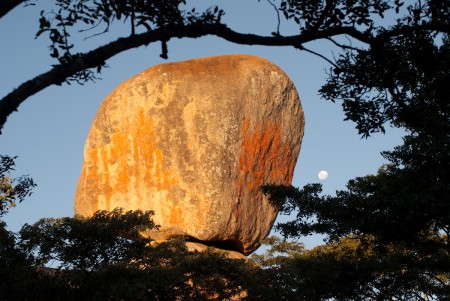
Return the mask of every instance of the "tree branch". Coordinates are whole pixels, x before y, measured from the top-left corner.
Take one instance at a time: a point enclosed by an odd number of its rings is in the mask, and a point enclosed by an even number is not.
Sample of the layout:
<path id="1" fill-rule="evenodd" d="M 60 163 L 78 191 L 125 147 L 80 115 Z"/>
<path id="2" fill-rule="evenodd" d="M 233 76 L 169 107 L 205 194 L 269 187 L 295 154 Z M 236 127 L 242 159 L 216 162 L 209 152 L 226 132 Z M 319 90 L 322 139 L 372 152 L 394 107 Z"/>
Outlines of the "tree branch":
<path id="1" fill-rule="evenodd" d="M 329 59 L 323 55 L 317 52 L 311 50 L 304 47 L 302 47 L 302 51 L 303 50 L 312 54 L 321 58 L 330 64 L 334 67 L 337 68 L 338 66 L 333 62 Z"/>
<path id="2" fill-rule="evenodd" d="M 1 1 L 0 2 L 0 18 L 2 18 L 4 16 L 16 7 L 21 4 L 27 2 L 27 0 L 3 0 Z"/>
<path id="3" fill-rule="evenodd" d="M 0 100 L 0 133 L 9 115 L 18 109 L 19 105 L 24 102 L 27 98 L 52 85 L 60 85 L 68 78 L 81 71 L 101 65 L 108 59 L 124 51 L 159 41 L 166 41 L 172 38 L 198 38 L 203 36 L 212 35 L 216 36 L 237 44 L 273 46 L 290 46 L 302 50 L 302 44 L 307 42 L 332 36 L 346 34 L 364 42 L 370 43 L 371 38 L 351 27 L 330 28 L 316 33 L 308 33 L 292 36 L 260 36 L 252 34 L 244 34 L 233 31 L 225 25 L 221 24 L 195 24 L 193 25 L 162 28 L 140 34 L 118 39 L 110 43 L 89 52 L 76 55 L 74 60 L 62 65 L 55 65 L 51 70 L 25 82 Z"/>
<path id="4" fill-rule="evenodd" d="M 333 39 L 331 38 L 325 38 L 328 40 L 332 42 L 333 44 L 342 49 L 346 49 L 356 51 L 363 51 L 363 49 L 358 48 L 351 46 L 339 43 Z"/>
<path id="5" fill-rule="evenodd" d="M 437 23 L 425 22 L 419 25 L 407 26 L 401 26 L 393 28 L 387 31 L 383 32 L 376 36 L 373 40 L 374 43 L 378 43 L 386 41 L 393 37 L 408 34 L 415 32 L 428 31 L 434 31 L 450 34 L 450 22 L 444 23 Z"/>

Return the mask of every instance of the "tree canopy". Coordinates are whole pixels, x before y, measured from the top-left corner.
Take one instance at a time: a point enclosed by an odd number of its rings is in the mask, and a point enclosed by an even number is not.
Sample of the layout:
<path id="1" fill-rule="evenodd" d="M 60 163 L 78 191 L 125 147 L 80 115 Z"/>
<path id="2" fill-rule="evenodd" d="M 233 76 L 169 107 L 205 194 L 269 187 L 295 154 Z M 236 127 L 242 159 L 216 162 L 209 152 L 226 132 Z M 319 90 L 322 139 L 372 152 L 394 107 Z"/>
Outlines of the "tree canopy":
<path id="1" fill-rule="evenodd" d="M 321 195 L 321 184 L 310 184 L 302 188 L 266 186 L 265 190 L 285 214 L 296 212 L 296 219 L 276 226 L 285 236 L 290 237 L 320 233 L 328 236 L 329 246 L 320 249 L 321 253 L 337 257 L 342 256 L 358 279 L 350 297 L 343 298 L 358 299 L 376 293 L 372 299 L 406 300 L 413 299 L 449 299 L 450 254 L 449 243 L 450 218 L 449 179 L 450 113 L 448 83 L 450 79 L 450 43 L 448 35 L 430 31 L 405 33 L 373 46 L 365 52 L 355 53 L 350 50 L 341 55 L 335 63 L 336 67 L 330 72 L 328 80 L 321 90 L 323 97 L 333 101 L 342 100 L 346 118 L 355 122 L 361 135 L 368 136 L 383 129 L 386 123 L 407 130 L 402 145 L 381 154 L 389 162 L 380 168 L 377 174 L 360 177 L 349 181 L 345 190 L 338 190 L 334 196 Z M 432 20 L 443 17 L 450 7 L 435 4 L 434 12 L 427 15 L 418 10 L 407 22 L 418 22 L 423 15 Z M 351 252 L 356 252 L 356 257 L 347 257 L 349 246 Z"/>
<path id="2" fill-rule="evenodd" d="M 154 212 L 127 212 L 117 209 L 110 212 L 100 211 L 89 219 L 73 218 L 43 219 L 32 225 L 25 225 L 17 237 L 11 234 L 7 240 L 1 240 L 0 245 L 5 252 L 0 253 L 0 275 L 4 276 L 0 285 L 1 300 L 195 300 L 226 299 L 242 293 L 246 280 L 247 264 L 242 260 L 231 260 L 212 250 L 204 253 L 188 252 L 183 240 L 175 240 L 152 245 L 150 239 L 139 236 L 139 231 L 156 227 L 151 218 Z"/>
<path id="3" fill-rule="evenodd" d="M 222 16 L 227 13 L 216 5 L 202 10 L 189 1 L 120 1 L 98 1 L 94 0 L 71 2 L 57 0 L 53 10 L 49 12 L 42 11 L 36 31 L 37 36 L 47 35 L 50 40 L 50 54 L 57 61 L 48 71 L 23 83 L 0 100 L 0 131 L 8 116 L 18 109 L 19 105 L 31 96 L 49 86 L 75 81 L 81 83 L 95 78 L 96 74 L 101 71 L 107 60 L 117 54 L 130 49 L 158 42 L 162 45 L 161 57 L 168 57 L 167 41 L 173 38 L 198 38 L 210 35 L 216 36 L 236 44 L 276 46 L 289 46 L 321 55 L 305 47 L 308 42 L 319 40 L 329 40 L 342 50 L 342 57 L 337 59 L 337 65 L 327 58 L 332 65 L 330 73 L 341 70 L 338 65 L 343 64 L 344 57 L 364 56 L 375 49 L 384 49 L 383 45 L 409 34 L 425 34 L 430 36 L 449 33 L 450 28 L 449 23 L 448 0 L 442 1 L 433 0 L 412 2 L 406 5 L 400 1 L 379 0 L 375 1 L 360 0 L 294 1 L 278 1 L 270 2 L 274 7 L 274 18 L 278 18 L 278 26 L 282 21 L 296 27 L 297 35 L 284 35 L 280 30 L 280 25 L 273 31 L 271 36 L 262 36 L 251 33 L 243 33 L 231 28 L 222 22 Z M 71 37 L 75 35 L 94 37 L 109 30 L 112 24 L 119 21 L 124 22 L 130 27 L 128 35 L 89 51 L 77 52 L 77 44 L 71 42 Z M 19 6 L 32 5 L 38 1 L 16 0 L 0 5 L 0 18 Z M 387 25 L 382 20 L 385 15 L 391 15 L 395 22 Z"/>
<path id="4" fill-rule="evenodd" d="M 15 162 L 14 161 L 15 157 L 6 156 L 0 155 L 0 218 L 7 213 L 8 209 L 15 206 L 19 203 L 23 201 L 26 197 L 31 195 L 33 187 L 37 186 L 36 185 L 33 180 L 33 179 L 27 176 L 21 176 L 15 178 L 11 176 L 11 172 L 14 171 Z"/>

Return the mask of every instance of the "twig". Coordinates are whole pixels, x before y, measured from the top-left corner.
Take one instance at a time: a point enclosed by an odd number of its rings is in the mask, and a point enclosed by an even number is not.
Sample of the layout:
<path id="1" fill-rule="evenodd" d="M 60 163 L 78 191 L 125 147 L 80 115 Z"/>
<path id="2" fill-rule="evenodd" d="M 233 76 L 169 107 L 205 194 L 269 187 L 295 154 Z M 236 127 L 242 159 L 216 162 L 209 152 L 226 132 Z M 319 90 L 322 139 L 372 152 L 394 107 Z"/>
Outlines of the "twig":
<path id="1" fill-rule="evenodd" d="M 338 42 L 331 38 L 325 38 L 330 41 L 337 46 L 343 49 L 348 49 L 356 51 L 363 51 L 363 49 L 361 49 L 351 46 L 338 43 Z"/>
<path id="2" fill-rule="evenodd" d="M 277 15 L 278 22 L 277 25 L 277 29 L 276 33 L 279 37 L 280 33 L 280 23 L 281 23 L 280 19 L 280 15 L 278 10 L 274 3 L 273 3 L 269 0 L 266 1 L 274 8 L 274 9 Z"/>
<path id="3" fill-rule="evenodd" d="M 298 47 L 295 47 L 299 49 L 299 50 L 303 50 L 319 57 L 323 59 L 333 66 L 333 67 L 337 68 L 338 66 L 333 62 L 329 59 L 323 55 L 319 53 L 306 48 L 302 45 Z"/>

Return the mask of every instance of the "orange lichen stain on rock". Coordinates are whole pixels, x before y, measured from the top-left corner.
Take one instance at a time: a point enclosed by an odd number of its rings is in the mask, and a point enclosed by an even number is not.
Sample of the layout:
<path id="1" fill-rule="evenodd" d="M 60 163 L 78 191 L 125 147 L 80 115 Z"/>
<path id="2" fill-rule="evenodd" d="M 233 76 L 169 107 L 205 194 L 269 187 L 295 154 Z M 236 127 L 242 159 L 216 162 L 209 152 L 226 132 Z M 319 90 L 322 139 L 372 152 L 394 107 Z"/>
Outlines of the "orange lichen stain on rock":
<path id="1" fill-rule="evenodd" d="M 172 207 L 171 210 L 169 220 L 170 223 L 173 224 L 178 225 L 182 223 L 184 218 L 183 217 L 182 209 L 179 207 Z"/>
<path id="2" fill-rule="evenodd" d="M 164 160 L 163 151 L 157 147 L 157 137 L 154 123 L 151 119 L 146 117 L 143 108 L 138 114 L 133 129 L 133 133 L 130 135 L 135 138 L 133 142 L 134 148 L 133 152 L 134 160 L 134 166 L 128 168 L 134 171 L 135 176 L 142 176 L 145 183 L 151 187 L 153 187 L 157 190 L 168 190 L 169 186 L 177 182 L 169 168 L 164 168 Z"/>
<path id="3" fill-rule="evenodd" d="M 111 138 L 111 147 L 108 149 L 102 149 L 102 151 L 107 153 L 102 154 L 105 168 L 110 168 L 111 165 L 116 165 L 117 167 L 116 172 L 106 173 L 107 180 L 110 184 L 112 190 L 118 192 L 123 193 L 127 192 L 129 186 L 130 178 L 126 169 L 124 163 L 126 164 L 127 152 L 127 138 L 124 134 L 120 133 L 114 133 Z M 106 210 L 110 210 L 114 208 L 109 208 Z"/>
<path id="4" fill-rule="evenodd" d="M 291 183 L 293 167 L 295 160 L 292 155 L 291 146 L 289 142 L 283 142 L 281 130 L 279 124 L 273 121 L 269 121 L 267 125 L 261 124 L 257 124 L 251 129 L 249 120 L 244 120 L 242 128 L 242 146 L 239 159 L 239 172 L 238 185 L 242 192 L 259 190 L 262 185 L 267 184 L 282 184 L 286 185 Z"/>
<path id="5" fill-rule="evenodd" d="M 153 122 L 150 118 L 146 117 L 143 109 L 138 112 L 137 116 L 126 122 L 123 126 L 110 136 L 110 142 L 102 147 L 90 150 L 86 159 L 92 166 L 89 177 L 95 187 L 93 191 L 97 191 L 104 196 L 106 208 L 96 208 L 100 209 L 113 210 L 116 204 L 111 204 L 111 196 L 115 193 L 120 193 L 124 195 L 128 193 L 133 193 L 146 186 L 144 189 L 151 188 L 158 190 L 168 190 L 169 185 L 177 183 L 169 168 L 164 168 L 164 157 L 162 151 L 156 147 L 156 135 Z M 99 195 L 93 199 L 99 202 Z M 146 201 L 142 199 L 142 204 Z"/>
<path id="6" fill-rule="evenodd" d="M 93 192 L 98 194 L 100 191 L 104 191 L 108 193 L 109 191 L 105 190 L 109 182 L 109 174 L 106 169 L 108 165 L 106 153 L 108 151 L 104 148 L 96 149 L 89 150 L 89 152 L 85 161 L 90 163 L 89 171 L 85 173 L 89 187 L 85 193 Z M 94 203 L 92 207 L 93 212 L 82 212 L 82 214 L 92 214 L 96 211 L 101 209 L 105 209 L 110 207 L 109 198 L 106 199 L 106 204 L 100 204 L 100 196 L 98 195 L 92 199 Z M 84 167 L 82 172 L 86 172 L 85 171 Z M 103 208 L 104 205 L 107 208 Z M 86 196 L 89 198 L 90 196 Z"/>

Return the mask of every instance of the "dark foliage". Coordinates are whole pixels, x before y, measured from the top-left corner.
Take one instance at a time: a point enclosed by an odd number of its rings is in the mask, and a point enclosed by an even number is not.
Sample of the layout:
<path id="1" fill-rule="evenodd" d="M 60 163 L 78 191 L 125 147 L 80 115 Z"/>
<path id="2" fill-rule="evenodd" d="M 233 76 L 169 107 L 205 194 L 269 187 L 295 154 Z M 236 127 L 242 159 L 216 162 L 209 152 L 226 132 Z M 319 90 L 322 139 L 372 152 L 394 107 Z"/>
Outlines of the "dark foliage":
<path id="1" fill-rule="evenodd" d="M 16 206 L 16 204 L 22 202 L 26 197 L 31 195 L 31 191 L 36 185 L 33 180 L 33 179 L 27 176 L 21 176 L 16 178 L 12 178 L 10 174 L 14 170 L 15 164 L 14 160 L 17 157 L 13 157 L 0 155 L 0 218 L 12 207 Z"/>
<path id="2" fill-rule="evenodd" d="M 0 275 L 4 276 L 0 290 L 2 300 L 209 300 L 215 298 L 222 300 L 242 293 L 250 281 L 247 271 L 250 267 L 245 261 L 228 259 L 213 250 L 204 253 L 188 252 L 183 239 L 174 240 L 158 244 L 140 235 L 141 231 L 158 228 L 151 219 L 153 212 L 132 211 L 127 212 L 117 209 L 111 212 L 99 211 L 90 218 L 73 218 L 43 219 L 32 225 L 24 225 L 18 236 L 8 233 L 1 237 Z"/>
<path id="3" fill-rule="evenodd" d="M 398 36 L 392 36 L 386 31 L 382 31 L 376 41 L 366 50 L 349 49 L 340 55 L 330 72 L 328 81 L 321 89 L 322 96 L 329 100 L 342 102 L 347 119 L 355 122 L 361 135 L 366 138 L 378 131 L 384 132 L 386 124 L 406 130 L 403 144 L 382 154 L 388 163 L 380 168 L 377 174 L 359 177 L 349 181 L 346 190 L 337 191 L 335 196 L 322 195 L 320 184 L 309 184 L 302 188 L 267 186 L 264 191 L 272 195 L 272 200 L 285 214 L 296 212 L 296 219 L 276 226 L 283 235 L 291 237 L 321 233 L 328 237 L 329 245 L 316 249 L 319 262 L 329 262 L 330 267 L 344 265 L 335 275 L 328 273 L 336 287 L 329 285 L 329 296 L 341 300 L 385 300 L 436 299 L 443 300 L 449 298 L 450 256 L 449 238 L 450 230 L 450 104 L 449 100 L 450 64 L 450 45 L 448 36 L 437 31 L 407 32 Z M 422 6 L 408 6 L 409 15 L 400 20 L 393 29 L 404 26 L 414 26 L 423 22 L 448 23 L 449 6 L 429 1 Z M 354 253 L 349 258 L 346 249 Z M 339 279 L 346 279 L 347 285 Z"/>
<path id="4" fill-rule="evenodd" d="M 249 33 L 241 33 L 228 27 L 222 20 L 226 12 L 216 6 L 205 9 L 198 9 L 195 2 L 178 0 L 160 1 L 131 0 L 127 1 L 62 1 L 55 1 L 54 10 L 41 12 L 37 36 L 48 35 L 50 42 L 50 55 L 58 61 L 50 70 L 26 82 L 0 100 L 0 130 L 9 115 L 16 111 L 19 105 L 29 97 L 51 85 L 74 82 L 82 84 L 96 79 L 96 74 L 104 68 L 108 59 L 121 52 L 151 43 L 160 42 L 162 46 L 161 58 L 168 58 L 168 41 L 172 38 L 198 38 L 209 34 L 237 44 L 275 46 L 289 46 L 318 55 L 334 65 L 336 73 L 345 65 L 346 57 L 353 59 L 369 52 L 373 55 L 382 55 L 379 50 L 385 48 L 385 43 L 397 39 L 402 39 L 404 35 L 427 35 L 446 34 L 450 33 L 449 16 L 449 0 L 441 1 L 433 0 L 412 2 L 408 7 L 401 0 L 389 1 L 349 0 L 267 1 L 258 1 L 260 5 L 271 5 L 276 8 L 274 18 L 279 22 L 271 36 L 262 36 Z M 129 26 L 129 35 L 112 41 L 107 44 L 86 52 L 75 52 L 79 43 L 72 42 L 72 36 L 88 38 L 94 38 L 113 29 L 112 25 L 119 22 Z M 336 46 L 342 56 L 336 64 L 324 55 L 305 47 L 305 44 L 316 40 L 327 40 Z M 298 26 L 298 35 L 285 36 L 280 30 L 280 22 L 287 22 Z M 34 4 L 34 1 L 16 0 L 10 4 L 0 6 L 0 18 L 19 4 Z M 384 25 L 382 20 L 386 14 L 397 21 L 393 24 Z M 375 115 L 380 106 L 372 104 L 364 107 Z M 385 120 L 372 119 L 380 129 Z M 360 131 L 365 132 L 364 126 L 359 125 Z M 352 104 L 350 99 L 345 105 Z M 344 35 L 349 39 L 341 39 Z"/>

